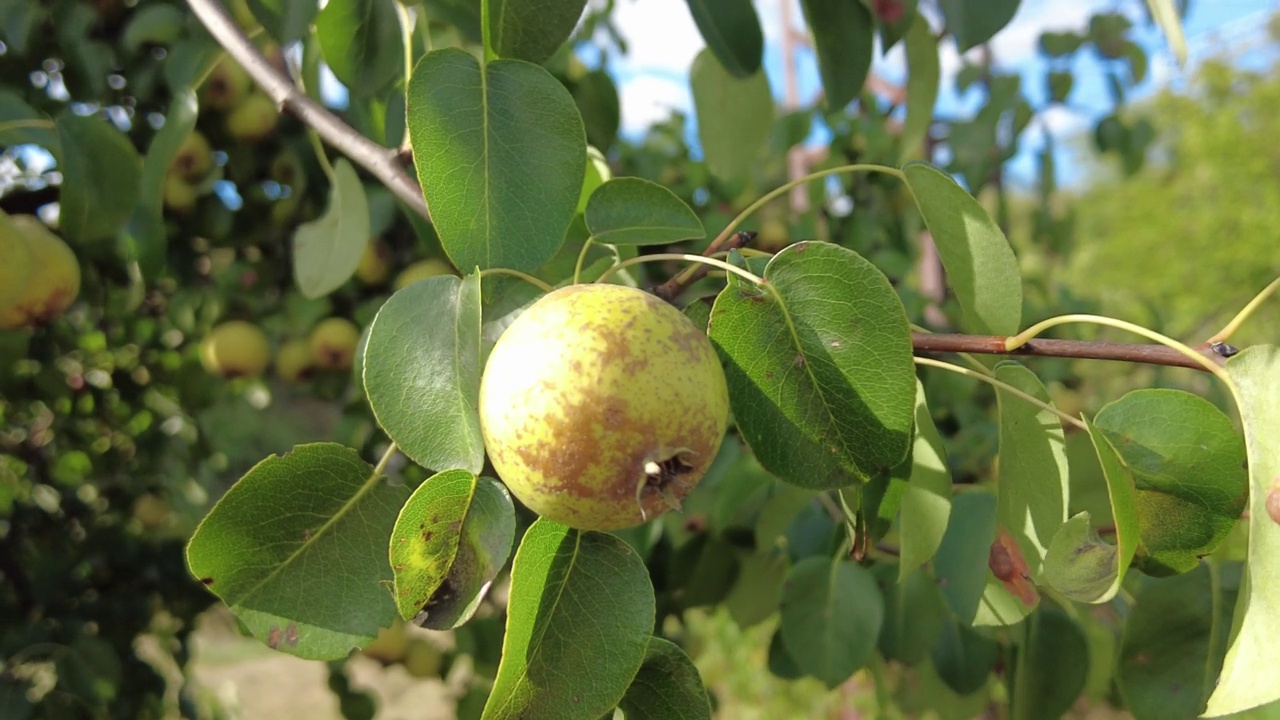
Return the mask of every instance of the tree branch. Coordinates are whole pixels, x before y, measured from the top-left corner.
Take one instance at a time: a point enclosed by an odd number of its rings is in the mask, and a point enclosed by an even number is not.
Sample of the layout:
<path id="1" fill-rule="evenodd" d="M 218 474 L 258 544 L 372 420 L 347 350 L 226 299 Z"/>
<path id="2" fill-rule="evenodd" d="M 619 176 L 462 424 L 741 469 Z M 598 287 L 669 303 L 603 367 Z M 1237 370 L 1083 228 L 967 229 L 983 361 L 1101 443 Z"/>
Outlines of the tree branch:
<path id="1" fill-rule="evenodd" d="M 1158 344 L 1137 344 L 1048 339 L 1034 339 L 1012 352 L 1006 350 L 1004 336 L 912 333 L 913 350 L 929 352 L 958 352 L 985 354 L 1045 356 L 1119 361 L 1191 368 L 1206 371 L 1204 367 L 1173 349 Z M 1223 364 L 1225 358 L 1207 343 L 1195 348 L 1217 364 Z"/>
<path id="2" fill-rule="evenodd" d="M 706 265 L 701 265 L 692 272 L 687 274 L 682 270 L 653 291 L 655 295 L 669 302 L 678 296 L 690 285 L 706 276 L 709 269 Z M 707 257 L 719 252 L 743 248 L 755 238 L 756 232 L 738 232 L 729 237 L 726 241 L 718 246 L 713 242 L 702 254 Z"/>
<path id="3" fill-rule="evenodd" d="M 424 218 L 430 219 L 428 208 L 421 189 L 415 180 L 399 164 L 399 148 L 390 149 L 373 142 L 356 131 L 334 114 L 311 99 L 269 63 L 230 16 L 218 0 L 188 0 L 188 4 L 214 38 L 249 74 L 260 87 L 283 109 L 291 113 L 316 131 L 326 142 L 379 179 L 400 199 Z"/>

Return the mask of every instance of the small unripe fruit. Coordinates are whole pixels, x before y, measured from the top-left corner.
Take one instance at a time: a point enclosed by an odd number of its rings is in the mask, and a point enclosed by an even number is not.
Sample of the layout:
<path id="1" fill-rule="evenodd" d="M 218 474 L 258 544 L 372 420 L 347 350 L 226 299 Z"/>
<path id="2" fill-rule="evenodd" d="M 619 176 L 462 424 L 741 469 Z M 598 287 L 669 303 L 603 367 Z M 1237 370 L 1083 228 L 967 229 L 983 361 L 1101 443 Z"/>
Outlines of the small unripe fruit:
<path id="1" fill-rule="evenodd" d="M 0 316 L 5 316 L 24 294 L 31 265 L 31 252 L 27 243 L 18 230 L 17 226 L 11 224 L 11 218 L 0 218 Z"/>
<path id="2" fill-rule="evenodd" d="M 443 653 L 428 641 L 418 638 L 411 638 L 408 649 L 402 661 L 408 674 L 416 678 L 439 677 L 444 666 L 444 660 Z"/>
<path id="3" fill-rule="evenodd" d="M 417 281 L 444 274 L 456 274 L 451 266 L 439 259 L 432 258 L 413 263 L 399 274 L 393 284 L 394 290 L 399 290 Z"/>
<path id="4" fill-rule="evenodd" d="M 308 342 L 302 340 L 294 339 L 283 343 L 276 354 L 275 363 L 275 369 L 276 375 L 286 382 L 295 383 L 306 379 L 312 368 L 312 353 Z"/>
<path id="5" fill-rule="evenodd" d="M 403 621 L 396 619 L 391 627 L 379 629 L 377 637 L 362 649 L 362 654 L 384 663 L 388 664 L 402 660 L 408 653 L 410 646 L 410 640 L 407 634 L 407 626 Z"/>
<path id="6" fill-rule="evenodd" d="M 227 111 L 240 105 L 252 89 L 252 79 L 240 64 L 227 54 L 212 69 L 199 91 L 199 101 L 203 107 L 217 111 Z"/>
<path id="7" fill-rule="evenodd" d="M 279 112 L 270 97 L 260 92 L 254 92 L 237 105 L 227 117 L 226 124 L 227 132 L 238 141 L 249 144 L 259 143 L 273 133 L 279 120 Z"/>
<path id="8" fill-rule="evenodd" d="M 163 201 L 165 208 L 179 215 L 186 215 L 194 209 L 199 199 L 199 188 L 186 180 L 178 174 L 170 174 L 166 176 L 163 188 Z"/>
<path id="9" fill-rule="evenodd" d="M 0 294 L 11 296 L 8 302 L 0 305 L 0 329 L 14 329 L 42 324 L 62 315 L 78 296 L 81 282 L 80 266 L 74 253 L 66 243 L 33 215 L 16 215 L 9 218 L 11 229 L 7 228 L 2 231 L 4 235 L 14 234 L 0 241 L 0 250 L 6 250 L 0 261 L 7 265 L 11 260 L 15 268 L 26 267 L 22 275 L 13 277 Z M 16 292 L 11 289 L 17 286 L 22 288 Z M 10 268 L 6 268 L 5 274 L 9 274 Z"/>
<path id="10" fill-rule="evenodd" d="M 578 284 L 552 291 L 524 311 L 500 337 L 489 356 L 481 381 L 479 408 L 482 433 L 491 463 L 514 496 L 536 513 L 574 528 L 607 531 L 638 525 L 676 507 L 702 478 L 717 453 L 726 430 L 730 400 L 719 357 L 705 334 L 679 310 L 643 290 L 612 284 Z"/>
<path id="11" fill-rule="evenodd" d="M 355 275 L 364 285 L 380 285 L 388 278 L 390 271 L 391 250 L 385 243 L 376 238 L 371 238 L 367 243 L 356 270 Z"/>
<path id="12" fill-rule="evenodd" d="M 270 361 L 270 348 L 266 334 L 257 326 L 247 321 L 231 320 L 216 326 L 202 343 L 200 355 L 203 366 L 211 373 L 224 377 L 255 377 L 262 374 Z"/>
<path id="13" fill-rule="evenodd" d="M 169 171 L 171 175 L 175 175 L 188 182 L 194 183 L 200 181 L 213 168 L 212 149 L 206 137 L 199 131 L 193 130 L 185 139 L 170 164 Z"/>
<path id="14" fill-rule="evenodd" d="M 317 368 L 343 370 L 351 369 L 360 336 L 359 328 L 347 318 L 331 317 L 321 321 L 312 329 L 308 342 L 313 363 Z"/>

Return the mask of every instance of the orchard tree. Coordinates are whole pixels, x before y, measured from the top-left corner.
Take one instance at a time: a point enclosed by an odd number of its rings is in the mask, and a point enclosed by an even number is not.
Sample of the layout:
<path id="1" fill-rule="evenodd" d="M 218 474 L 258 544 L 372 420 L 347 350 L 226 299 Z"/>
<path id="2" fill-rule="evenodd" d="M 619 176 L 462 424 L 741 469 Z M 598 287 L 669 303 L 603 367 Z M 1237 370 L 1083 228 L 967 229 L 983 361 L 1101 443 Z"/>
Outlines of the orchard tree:
<path id="1" fill-rule="evenodd" d="M 459 716 L 491 718 L 708 718 L 715 705 L 677 631 L 690 609 L 721 606 L 744 628 L 776 618 L 767 671 L 838 687 L 865 669 L 877 678 L 877 703 L 956 717 L 999 702 L 1011 718 L 1060 717 L 1083 695 L 1147 718 L 1225 716 L 1280 701 L 1280 349 L 1227 343 L 1280 283 L 1267 285 L 1213 336 L 1187 342 L 1082 308 L 1058 287 L 1024 280 L 1011 241 L 1003 166 L 1038 113 L 1070 96 L 1075 53 L 1100 56 L 1120 99 L 1147 74 L 1127 14 L 1099 13 L 1080 32 L 1043 35 L 1050 98 L 1038 108 L 988 53 L 961 74 L 985 99 L 972 118 L 935 117 L 941 40 L 979 49 L 1013 18 L 1018 2 L 800 2 L 821 75 L 822 96 L 779 109 L 763 65 L 761 19 L 750 2 L 688 3 L 706 45 L 689 69 L 701 148 L 690 150 L 678 115 L 633 144 L 618 138 L 618 93 L 603 65 L 588 69 L 573 51 L 584 42 L 625 53 L 609 4 L 332 0 L 319 4 L 58 2 L 5 13 L 0 135 L 11 173 L 0 222 L 4 416 L 0 706 L 12 717 L 160 717 L 165 681 L 132 651 L 139 634 L 159 634 L 182 666 L 195 616 L 220 599 L 249 634 L 278 652 L 327 663 L 346 718 L 372 717 L 372 698 L 351 688 L 341 664 L 355 649 L 435 675 L 466 654 L 472 667 Z M 1093 408 L 1059 408 L 1046 385 L 1069 377 L 1061 358 L 1123 361 L 1203 373 L 1207 391 L 1140 388 Z M 1030 244 L 1066 252 L 1073 222 L 1055 200 L 1051 143 L 1045 152 Z M 1097 124 L 1098 146 L 1136 173 L 1144 162 L 1152 128 L 1117 112 Z M 411 650 L 390 633 L 407 623 L 454 633 L 458 646 L 445 657 Z M 909 76 L 901 89 L 870 75 L 875 45 L 905 48 Z M 302 436 L 328 416 L 323 435 L 262 459 L 255 428 Z M 1185 56 L 1174 2 L 1139 5 Z M 350 92 L 341 114 L 320 100 L 322 62 Z M 304 411 L 255 425 L 243 408 L 268 409 L 291 397 Z M 1082 324 L 1137 334 L 1139 344 L 1080 339 Z M 816 156 L 802 143 L 816 122 L 832 134 Z"/>

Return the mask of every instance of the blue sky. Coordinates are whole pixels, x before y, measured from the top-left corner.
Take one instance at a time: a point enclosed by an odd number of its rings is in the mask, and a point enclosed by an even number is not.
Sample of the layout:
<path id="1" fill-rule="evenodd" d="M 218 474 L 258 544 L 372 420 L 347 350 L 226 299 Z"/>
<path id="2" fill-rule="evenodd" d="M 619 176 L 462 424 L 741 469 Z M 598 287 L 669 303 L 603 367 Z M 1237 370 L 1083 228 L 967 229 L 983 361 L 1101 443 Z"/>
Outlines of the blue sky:
<path id="1" fill-rule="evenodd" d="M 683 0 L 618 0 L 616 21 L 630 44 L 628 56 L 612 57 L 608 67 L 622 95 L 623 134 L 633 138 L 643 134 L 644 127 L 678 109 L 692 115 L 687 71 L 694 57 L 704 46 Z M 1142 2 L 1133 0 L 1023 0 L 1016 17 L 991 42 L 997 70 L 1018 73 L 1033 105 L 1044 100 L 1043 79 L 1047 62 L 1036 53 L 1037 40 L 1044 30 L 1084 30 L 1094 11 L 1119 10 L 1138 20 Z M 1078 78 L 1067 107 L 1055 107 L 1023 134 L 1019 153 L 1008 169 L 1013 182 L 1031 183 L 1035 170 L 1034 155 L 1042 149 L 1045 126 L 1059 139 L 1092 128 L 1094 122 L 1112 109 L 1100 63 L 1090 52 L 1080 52 L 1072 64 Z M 1265 40 L 1265 24 L 1275 0 L 1193 0 L 1185 24 L 1190 53 L 1188 69 L 1207 56 L 1226 49 L 1236 52 Z M 780 38 L 783 12 L 789 12 L 793 27 L 804 28 L 798 0 L 754 0 L 766 33 L 765 69 L 775 96 L 781 104 L 784 74 Z M 1148 76 L 1130 98 L 1138 100 L 1165 86 L 1184 87 L 1187 70 L 1176 66 L 1160 31 L 1139 25 L 1130 36 L 1147 50 L 1151 61 Z M 941 46 L 943 76 L 937 111 L 950 117 L 965 117 L 981 106 L 983 98 L 979 89 L 957 94 L 952 79 L 964 61 L 949 41 Z M 797 83 L 802 104 L 820 89 L 816 61 L 808 49 L 797 52 Z M 881 57 L 878 47 L 873 71 L 890 82 L 900 83 L 905 76 L 905 65 L 900 47 Z M 1058 166 L 1068 183 L 1081 180 L 1067 143 L 1057 142 Z M 590 63 L 595 62 L 596 54 L 589 47 L 580 53 Z M 690 126 L 688 140 L 697 150 L 696 126 Z M 825 135 L 819 128 L 810 140 L 820 144 Z M 1256 53 L 1240 55 L 1238 62 L 1250 62 Z"/>

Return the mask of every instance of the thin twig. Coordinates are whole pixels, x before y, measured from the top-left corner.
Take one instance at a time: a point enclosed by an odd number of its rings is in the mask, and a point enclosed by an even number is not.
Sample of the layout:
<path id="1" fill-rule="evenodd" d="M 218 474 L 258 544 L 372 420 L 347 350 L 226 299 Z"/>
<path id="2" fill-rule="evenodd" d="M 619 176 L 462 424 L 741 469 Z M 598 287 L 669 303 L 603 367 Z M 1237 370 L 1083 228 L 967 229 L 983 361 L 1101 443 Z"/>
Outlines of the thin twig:
<path id="1" fill-rule="evenodd" d="M 379 179 L 401 200 L 424 218 L 430 219 L 427 204 L 418 183 L 399 164 L 399 148 L 390 149 L 373 142 L 356 131 L 334 114 L 297 89 L 291 81 L 275 69 L 246 36 L 218 0 L 188 0 L 189 5 L 214 38 L 248 73 L 261 88 L 281 107 L 315 130 L 326 142 Z"/>
<path id="2" fill-rule="evenodd" d="M 959 352 L 981 354 L 1045 356 L 1119 361 L 1191 368 L 1207 372 L 1207 368 L 1173 349 L 1159 344 L 1139 344 L 1047 339 L 1033 339 L 1011 352 L 1006 349 L 1004 336 L 912 333 L 913 348 L 917 351 L 931 352 Z M 1213 362 L 1221 365 L 1225 360 L 1206 346 L 1195 348 Z"/>
<path id="3" fill-rule="evenodd" d="M 654 290 L 654 294 L 669 302 L 680 295 L 687 287 L 705 276 L 710 268 L 706 266 L 699 266 L 694 272 L 682 278 L 683 272 L 679 272 L 660 286 Z M 714 242 L 703 252 L 703 256 L 710 256 L 718 252 L 723 252 L 744 247 L 757 237 L 755 232 L 738 232 L 731 236 L 724 242 L 718 245 Z"/>

